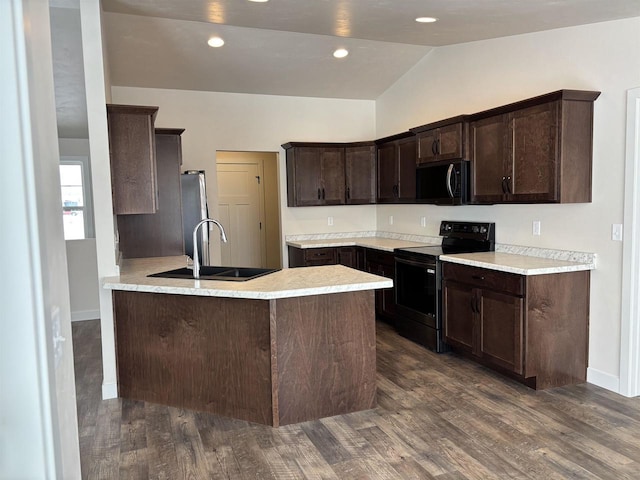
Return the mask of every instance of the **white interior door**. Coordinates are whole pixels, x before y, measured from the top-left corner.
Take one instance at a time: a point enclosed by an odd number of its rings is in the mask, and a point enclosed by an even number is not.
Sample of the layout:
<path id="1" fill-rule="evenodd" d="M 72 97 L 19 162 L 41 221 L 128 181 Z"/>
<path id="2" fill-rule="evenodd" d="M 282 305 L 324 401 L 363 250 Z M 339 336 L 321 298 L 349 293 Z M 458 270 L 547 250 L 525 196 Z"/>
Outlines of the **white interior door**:
<path id="1" fill-rule="evenodd" d="M 227 232 L 228 242 L 221 245 L 222 264 L 228 266 L 263 267 L 265 263 L 265 239 L 263 225 L 263 205 L 260 167 L 257 163 L 227 164 L 217 164 L 218 189 L 220 220 Z"/>

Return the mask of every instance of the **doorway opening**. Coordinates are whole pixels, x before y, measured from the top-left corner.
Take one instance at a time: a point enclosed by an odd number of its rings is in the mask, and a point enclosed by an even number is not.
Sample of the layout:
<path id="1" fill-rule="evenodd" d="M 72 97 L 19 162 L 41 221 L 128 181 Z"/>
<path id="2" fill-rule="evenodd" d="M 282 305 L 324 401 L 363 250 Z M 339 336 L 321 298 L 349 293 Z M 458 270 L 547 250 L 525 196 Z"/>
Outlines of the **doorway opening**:
<path id="1" fill-rule="evenodd" d="M 221 260 L 223 265 L 266 268 L 282 268 L 281 237 L 278 179 L 278 153 L 272 152 L 216 151 L 219 214 L 220 220 L 227 230 L 230 241 L 221 245 Z"/>

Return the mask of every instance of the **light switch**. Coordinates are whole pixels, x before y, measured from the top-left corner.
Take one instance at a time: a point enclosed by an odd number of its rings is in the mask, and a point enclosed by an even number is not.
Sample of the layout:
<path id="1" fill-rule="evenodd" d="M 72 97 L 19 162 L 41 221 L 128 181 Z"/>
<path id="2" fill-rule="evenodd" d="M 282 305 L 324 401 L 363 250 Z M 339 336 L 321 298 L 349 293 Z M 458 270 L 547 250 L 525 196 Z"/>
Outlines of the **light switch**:
<path id="1" fill-rule="evenodd" d="M 334 220 L 332 216 L 328 216 L 327 218 L 327 222 L 328 226 L 333 226 L 334 224 Z"/>
<path id="2" fill-rule="evenodd" d="M 533 221 L 532 226 L 532 234 L 536 236 L 540 236 L 541 234 L 541 222 L 539 221 Z"/>
<path id="3" fill-rule="evenodd" d="M 393 215 L 390 215 L 389 218 L 389 225 L 393 225 Z"/>
<path id="4" fill-rule="evenodd" d="M 623 225 L 621 224 L 612 224 L 612 230 L 611 237 L 613 241 L 622 241 L 623 239 Z"/>
<path id="5" fill-rule="evenodd" d="M 424 216 L 422 216 L 420 222 L 421 227 L 426 227 L 426 217 Z"/>

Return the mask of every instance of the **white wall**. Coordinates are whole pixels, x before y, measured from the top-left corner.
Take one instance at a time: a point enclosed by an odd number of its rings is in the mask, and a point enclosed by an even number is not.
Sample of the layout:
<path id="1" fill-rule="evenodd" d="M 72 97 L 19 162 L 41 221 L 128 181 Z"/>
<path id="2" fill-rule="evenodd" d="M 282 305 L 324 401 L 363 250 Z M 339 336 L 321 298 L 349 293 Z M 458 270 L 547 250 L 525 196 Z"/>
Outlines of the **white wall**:
<path id="1" fill-rule="evenodd" d="M 2 209 L 1 261 L 3 272 L 0 289 L 0 317 L 2 321 L 0 345 L 0 478 L 80 478 L 80 468 L 68 283 L 62 216 L 48 2 L 36 0 L 12 0 L 0 2 L 0 70 L 0 101 L 3 117 L 12 120 L 3 123 L 0 133 L 4 159 L 3 174 L 0 178 L 0 193 Z"/>
<path id="2" fill-rule="evenodd" d="M 375 230 L 375 206 L 286 208 L 286 180 L 285 157 L 280 145 L 289 141 L 348 141 L 371 140 L 375 135 L 375 102 L 369 101 L 238 94 L 139 88 L 112 87 L 113 103 L 144 105 L 155 105 L 160 107 L 156 120 L 156 127 L 186 128 L 182 138 L 184 169 L 206 169 L 210 207 L 215 217 L 217 212 L 215 154 L 216 150 L 280 152 L 279 171 L 282 236 L 296 233 L 317 232 Z M 219 262 L 219 251 L 213 250 L 213 262 Z M 334 216 L 334 226 L 327 226 L 328 215 Z"/>
<path id="3" fill-rule="evenodd" d="M 496 241 L 501 243 L 593 252 L 598 254 L 597 269 L 592 274 L 591 297 L 589 381 L 617 391 L 619 379 L 622 243 L 611 241 L 611 224 L 623 222 L 623 205 L 625 146 L 626 90 L 640 86 L 640 18 L 630 19 L 477 42 L 435 49 L 377 100 L 377 135 L 382 136 L 411 127 L 463 113 L 471 113 L 563 88 L 602 91 L 595 105 L 593 172 L 593 202 L 589 204 L 561 205 L 521 205 L 446 207 L 422 206 L 379 206 L 377 210 L 378 229 L 437 235 L 437 227 L 441 219 L 496 221 Z M 533 219 L 542 221 L 542 236 L 534 237 L 531 233 Z M 428 220 L 427 228 L 419 227 L 419 218 L 425 214 Z M 389 214 L 394 214 L 394 226 L 387 225 Z"/>
<path id="4" fill-rule="evenodd" d="M 119 271 L 116 261 L 115 230 L 111 191 L 111 184 L 106 106 L 110 88 L 108 72 L 103 61 L 103 51 L 100 2 L 93 0 L 80 0 L 80 6 L 83 49 L 83 57 L 91 164 L 92 190 L 94 202 L 94 222 L 96 237 L 96 258 L 99 283 L 105 277 L 118 275 Z M 104 399 L 117 397 L 117 390 L 112 297 L 110 291 L 99 287 L 99 295 L 103 367 L 102 393 Z"/>
<path id="5" fill-rule="evenodd" d="M 96 238 L 86 238 L 88 239 L 66 240 L 67 261 L 69 280 L 71 316 L 71 321 L 94 319 L 99 318 L 99 285 L 97 267 Z M 76 139 L 58 138 L 60 156 L 90 156 L 89 143 L 88 139 Z"/>
<path id="6" fill-rule="evenodd" d="M 100 318 L 99 301 L 99 286 L 96 253 L 96 242 L 94 237 L 89 239 L 70 240 L 66 241 L 67 258 L 70 295 L 71 321 L 77 321 L 95 319 Z"/>

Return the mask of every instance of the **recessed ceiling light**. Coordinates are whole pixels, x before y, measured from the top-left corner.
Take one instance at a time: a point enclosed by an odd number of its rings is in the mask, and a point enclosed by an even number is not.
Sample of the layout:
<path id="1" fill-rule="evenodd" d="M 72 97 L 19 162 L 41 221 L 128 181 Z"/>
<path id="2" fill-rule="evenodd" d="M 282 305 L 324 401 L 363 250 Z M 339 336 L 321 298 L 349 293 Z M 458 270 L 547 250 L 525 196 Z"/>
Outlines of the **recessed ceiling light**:
<path id="1" fill-rule="evenodd" d="M 343 48 L 338 48 L 340 49 L 335 50 L 333 54 L 334 57 L 339 58 L 343 58 L 347 56 L 349 54 L 348 50 L 347 50 Z"/>
<path id="2" fill-rule="evenodd" d="M 437 21 L 439 19 L 432 17 L 419 17 L 415 19 L 416 22 L 423 23 L 432 23 Z"/>
<path id="3" fill-rule="evenodd" d="M 257 3 L 263 3 L 268 1 L 270 0 L 249 0 L 249 1 Z"/>
<path id="4" fill-rule="evenodd" d="M 224 41 L 222 38 L 218 37 L 211 37 L 207 42 L 209 46 L 214 47 L 219 47 L 223 46 L 225 42 Z"/>

